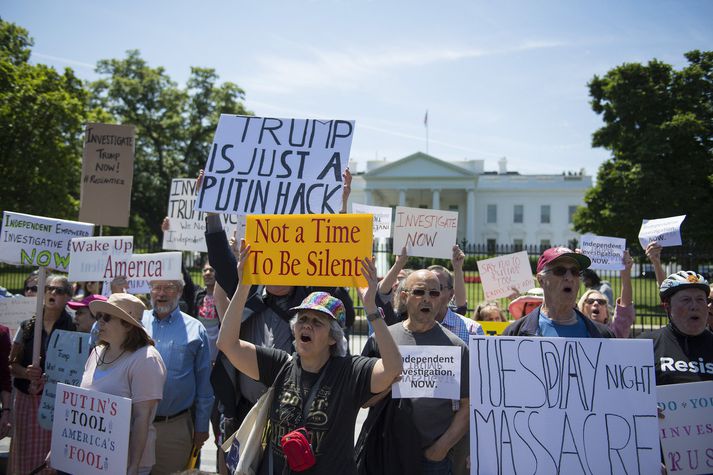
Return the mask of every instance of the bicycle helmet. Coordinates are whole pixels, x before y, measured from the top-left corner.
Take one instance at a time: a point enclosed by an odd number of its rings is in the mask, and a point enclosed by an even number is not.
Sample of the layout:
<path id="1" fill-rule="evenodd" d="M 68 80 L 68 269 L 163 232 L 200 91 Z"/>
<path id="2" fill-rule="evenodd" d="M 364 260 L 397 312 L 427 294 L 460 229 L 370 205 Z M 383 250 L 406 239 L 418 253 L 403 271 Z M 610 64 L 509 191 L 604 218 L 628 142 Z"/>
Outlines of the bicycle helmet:
<path id="1" fill-rule="evenodd" d="M 710 292 L 710 288 L 706 279 L 701 275 L 693 271 L 679 271 L 679 272 L 669 275 L 662 283 L 660 287 L 660 297 L 662 301 L 669 298 L 678 291 L 690 288 L 701 289 L 706 293 L 706 297 Z"/>

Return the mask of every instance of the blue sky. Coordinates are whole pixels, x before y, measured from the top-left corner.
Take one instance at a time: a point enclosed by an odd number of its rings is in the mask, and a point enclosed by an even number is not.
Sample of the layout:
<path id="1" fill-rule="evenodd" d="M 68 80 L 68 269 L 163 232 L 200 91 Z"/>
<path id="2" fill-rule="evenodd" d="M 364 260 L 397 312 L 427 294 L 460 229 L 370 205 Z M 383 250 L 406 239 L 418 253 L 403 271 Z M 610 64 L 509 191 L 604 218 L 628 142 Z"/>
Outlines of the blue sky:
<path id="1" fill-rule="evenodd" d="M 694 49 L 713 50 L 713 1 L 522 1 L 500 2 L 462 1 L 238 1 L 97 1 L 1 0 L 0 15 L 28 29 L 35 40 L 32 61 L 74 69 L 81 78 L 94 79 L 93 67 L 99 59 L 124 57 L 127 49 L 138 49 L 151 66 L 163 66 L 174 80 L 183 84 L 192 66 L 214 67 L 222 80 L 235 82 L 246 91 L 246 106 L 257 115 L 302 118 L 352 119 L 357 121 L 351 156 L 360 171 L 367 160 L 397 159 L 426 148 L 425 111 L 429 110 L 429 153 L 444 160 L 484 159 L 486 170 L 497 170 L 497 159 L 506 156 L 509 169 L 527 173 L 555 173 L 583 168 L 592 175 L 609 154 L 604 150 L 591 148 L 591 134 L 602 122 L 591 110 L 586 84 L 591 78 L 625 62 L 646 62 L 654 57 L 680 68 L 686 63 L 682 53 Z"/>

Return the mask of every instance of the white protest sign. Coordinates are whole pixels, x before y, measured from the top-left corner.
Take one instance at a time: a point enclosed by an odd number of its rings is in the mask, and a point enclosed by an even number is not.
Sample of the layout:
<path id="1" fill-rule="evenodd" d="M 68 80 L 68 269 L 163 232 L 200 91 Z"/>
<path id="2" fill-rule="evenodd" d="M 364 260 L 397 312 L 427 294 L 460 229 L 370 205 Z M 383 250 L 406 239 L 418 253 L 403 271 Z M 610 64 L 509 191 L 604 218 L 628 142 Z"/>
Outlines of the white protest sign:
<path id="1" fill-rule="evenodd" d="M 72 238 L 92 236 L 94 224 L 42 217 L 7 211 L 3 211 L 2 234 L 0 238 L 0 261 L 11 264 L 33 266 L 41 266 L 63 271 L 67 271 L 70 260 L 70 252 L 69 243 Z"/>
<path id="2" fill-rule="evenodd" d="M 644 219 L 638 235 L 641 246 L 645 249 L 651 241 L 655 241 L 663 247 L 677 246 L 682 244 L 680 230 L 682 223 L 685 219 L 686 215 L 650 220 Z"/>
<path id="3" fill-rule="evenodd" d="M 116 277 L 121 276 L 125 277 L 129 280 L 144 280 L 148 281 L 159 280 L 179 280 L 182 278 L 181 265 L 181 252 L 160 252 L 162 253 L 142 254 L 133 254 L 130 259 L 115 261 L 110 257 L 107 262 L 106 271 L 103 275 L 103 279 L 111 280 Z"/>
<path id="4" fill-rule="evenodd" d="M 708 474 L 713 472 L 713 381 L 666 385 L 657 387 L 658 404 L 665 417 L 659 420 L 660 431 L 659 433 L 668 472 L 686 475 Z"/>
<path id="5" fill-rule="evenodd" d="M 357 214 L 373 214 L 373 222 L 374 238 L 387 238 L 391 237 L 391 227 L 393 210 L 389 207 L 383 207 L 366 205 L 364 204 L 352 203 L 352 213 Z"/>
<path id="6" fill-rule="evenodd" d="M 486 337 L 470 336 L 470 408 L 471 474 L 587 474 L 620 473 L 660 474 L 660 461 L 653 349 L 652 340 L 573 338 Z"/>
<path id="7" fill-rule="evenodd" d="M 532 272 L 529 261 L 528 255 L 526 251 L 520 251 L 520 252 L 483 260 L 477 262 L 478 269 L 486 299 L 489 300 L 506 297 L 512 294 L 514 288 L 523 293 L 532 288 L 534 284 Z"/>
<path id="8" fill-rule="evenodd" d="M 4 298 L 0 298 L 0 324 L 8 327 L 13 335 L 15 334 L 20 325 L 23 321 L 31 318 L 36 313 L 36 297 L 22 297 Z"/>
<path id="9" fill-rule="evenodd" d="M 70 473 L 83 474 L 92 473 L 115 474 L 123 474 L 127 472 L 130 425 L 131 421 L 131 399 L 58 383 L 55 404 L 55 416 L 52 428 L 51 453 L 51 468 Z"/>
<path id="10" fill-rule="evenodd" d="M 196 205 L 197 210 L 236 214 L 295 214 L 336 213 L 341 207 L 342 173 L 348 165 L 350 148 L 354 130 L 354 122 L 344 120 L 286 119 L 222 114 L 217 127 L 213 144 L 205 167 L 205 176 Z"/>
<path id="11" fill-rule="evenodd" d="M 580 245 L 581 253 L 589 257 L 592 263 L 589 269 L 600 270 L 624 270 L 623 259 L 624 252 L 626 248 L 626 240 L 623 238 L 600 236 L 589 234 L 581 235 Z"/>
<path id="12" fill-rule="evenodd" d="M 393 247 L 395 255 L 400 254 L 401 250 L 405 245 L 408 256 L 445 258 L 449 260 L 452 256 L 452 250 L 457 238 L 458 212 L 404 207 L 398 206 L 396 210 L 396 216 L 393 231 L 394 242 Z"/>
<path id="13" fill-rule="evenodd" d="M 71 259 L 68 274 L 68 280 L 75 282 L 90 282 L 104 280 L 107 272 L 111 271 L 110 262 L 128 261 L 131 257 L 133 252 L 133 236 L 108 236 L 106 237 L 74 238 L 70 243 L 70 255 Z"/>
<path id="14" fill-rule="evenodd" d="M 75 386 L 80 385 L 87 357 L 90 353 L 89 342 L 90 334 L 86 333 L 55 330 L 47 347 L 45 369 L 47 377 L 44 387 L 39 409 L 38 420 L 40 426 L 46 430 L 52 430 L 55 399 L 57 382 Z"/>
<path id="15" fill-rule="evenodd" d="M 196 192 L 195 194 L 196 179 L 177 178 L 172 180 L 171 191 L 169 197 L 167 216 L 169 220 L 169 229 L 163 233 L 163 249 L 186 251 L 207 252 L 207 248 L 204 235 L 206 226 L 205 213 L 195 210 Z M 228 237 L 232 237 L 237 229 L 236 239 L 239 241 L 244 236 L 246 221 L 244 215 L 221 214 L 222 225 Z"/>
<path id="16" fill-rule="evenodd" d="M 460 389 L 461 373 L 461 348 L 456 346 L 400 345 L 399 349 L 402 357 L 403 365 L 402 379 L 392 385 L 392 398 L 438 398 L 459 400 L 461 396 Z"/>
<path id="17" fill-rule="evenodd" d="M 131 279 L 127 281 L 127 286 L 123 289 L 126 293 L 135 294 L 150 293 L 150 281 L 141 279 L 142 280 Z M 112 294 L 111 285 L 111 280 L 107 280 L 103 282 L 102 291 L 102 295 L 107 297 Z"/>

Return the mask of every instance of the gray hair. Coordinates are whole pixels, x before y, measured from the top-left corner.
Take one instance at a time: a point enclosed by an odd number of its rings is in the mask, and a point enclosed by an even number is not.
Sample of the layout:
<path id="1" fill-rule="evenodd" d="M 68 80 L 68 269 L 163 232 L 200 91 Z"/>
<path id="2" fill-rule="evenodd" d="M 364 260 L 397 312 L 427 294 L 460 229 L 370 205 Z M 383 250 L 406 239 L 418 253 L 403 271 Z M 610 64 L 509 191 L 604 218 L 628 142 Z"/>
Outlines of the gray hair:
<path id="1" fill-rule="evenodd" d="M 63 290 L 66 295 L 71 299 L 73 293 L 72 290 L 72 286 L 65 275 L 59 274 L 51 274 L 46 277 L 45 285 L 49 285 L 50 282 L 56 281 L 61 285 L 59 285 Z"/>
<path id="2" fill-rule="evenodd" d="M 328 317 L 330 325 L 329 335 L 336 343 L 330 346 L 330 352 L 331 356 L 335 356 L 342 357 L 347 355 L 348 343 L 346 339 L 341 325 L 334 319 Z M 297 313 L 290 319 L 290 328 L 294 336 L 294 328 L 297 321 Z"/>

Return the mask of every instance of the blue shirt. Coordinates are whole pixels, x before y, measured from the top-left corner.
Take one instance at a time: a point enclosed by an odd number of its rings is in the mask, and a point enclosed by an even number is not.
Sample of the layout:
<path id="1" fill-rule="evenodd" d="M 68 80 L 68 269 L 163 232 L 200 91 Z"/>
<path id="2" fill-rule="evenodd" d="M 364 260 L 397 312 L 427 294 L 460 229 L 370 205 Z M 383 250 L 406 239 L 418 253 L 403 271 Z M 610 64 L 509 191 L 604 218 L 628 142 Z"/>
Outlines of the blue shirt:
<path id="1" fill-rule="evenodd" d="M 209 420 L 214 400 L 212 387 L 210 381 L 211 364 L 209 343 L 205 328 L 198 320 L 182 313 L 177 306 L 163 321 L 156 318 L 152 310 L 145 311 L 142 320 L 145 329 L 154 340 L 156 348 L 161 355 L 167 370 L 167 376 L 163 393 L 163 398 L 157 406 L 156 416 L 172 416 L 189 408 L 195 404 L 195 432 L 208 432 Z"/>
<path id="2" fill-rule="evenodd" d="M 582 318 L 577 314 L 577 323 L 570 325 L 564 325 L 556 323 L 543 314 L 540 309 L 539 316 L 539 326 L 540 336 L 547 337 L 564 337 L 587 338 L 589 337 L 586 326 Z"/>
<path id="3" fill-rule="evenodd" d="M 455 313 L 452 309 L 448 308 L 447 312 L 441 324 L 450 331 L 456 335 L 468 345 L 469 339 L 469 335 L 475 334 L 480 335 L 485 335 L 481 325 L 477 322 Z"/>

